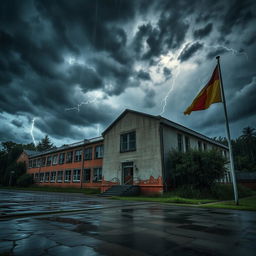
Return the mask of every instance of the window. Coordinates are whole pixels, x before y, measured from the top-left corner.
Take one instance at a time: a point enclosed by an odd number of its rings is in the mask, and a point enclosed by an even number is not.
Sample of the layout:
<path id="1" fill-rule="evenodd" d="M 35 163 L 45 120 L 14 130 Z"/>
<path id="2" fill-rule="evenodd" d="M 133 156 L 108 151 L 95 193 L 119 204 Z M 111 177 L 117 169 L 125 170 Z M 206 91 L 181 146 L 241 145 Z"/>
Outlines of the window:
<path id="1" fill-rule="evenodd" d="M 46 172 L 45 175 L 45 182 L 49 182 L 49 172 Z"/>
<path id="2" fill-rule="evenodd" d="M 187 136 L 185 136 L 185 143 L 186 151 L 187 153 L 190 149 L 190 138 Z"/>
<path id="3" fill-rule="evenodd" d="M 224 158 L 227 159 L 227 151 L 226 150 L 222 151 L 224 152 Z"/>
<path id="4" fill-rule="evenodd" d="M 41 166 L 45 166 L 46 162 L 46 157 L 43 157 L 41 160 Z"/>
<path id="5" fill-rule="evenodd" d="M 136 133 L 134 132 L 129 132 L 131 133 L 121 134 L 120 139 L 120 150 L 121 152 L 134 151 L 136 150 Z"/>
<path id="6" fill-rule="evenodd" d="M 65 160 L 65 153 L 60 153 L 59 158 L 59 164 L 64 164 Z"/>
<path id="7" fill-rule="evenodd" d="M 40 182 L 44 182 L 44 173 L 40 173 L 40 177 L 39 175 L 40 179 Z"/>
<path id="8" fill-rule="evenodd" d="M 32 166 L 32 160 L 29 160 L 29 168 L 33 167 Z"/>
<path id="9" fill-rule="evenodd" d="M 79 182 L 80 180 L 80 169 L 77 169 L 73 170 L 73 182 Z"/>
<path id="10" fill-rule="evenodd" d="M 102 168 L 100 167 L 98 168 L 94 168 L 93 173 L 93 182 L 98 182 L 102 180 Z"/>
<path id="11" fill-rule="evenodd" d="M 83 182 L 90 182 L 91 176 L 91 170 L 89 169 L 84 169 Z"/>
<path id="12" fill-rule="evenodd" d="M 40 167 L 40 159 L 36 159 L 36 167 Z"/>
<path id="13" fill-rule="evenodd" d="M 53 157 L 52 164 L 55 165 L 58 163 L 58 155 L 54 155 Z"/>
<path id="14" fill-rule="evenodd" d="M 208 150 L 207 149 L 207 144 L 206 143 L 202 144 L 204 145 L 204 151 Z"/>
<path id="15" fill-rule="evenodd" d="M 70 182 L 71 180 L 71 170 L 66 170 L 65 173 L 65 182 Z"/>
<path id="16" fill-rule="evenodd" d="M 92 148 L 90 147 L 91 148 L 86 148 L 84 152 L 84 160 L 92 160 Z"/>
<path id="17" fill-rule="evenodd" d="M 75 162 L 77 162 L 81 161 L 82 155 L 82 150 L 76 150 L 75 153 Z"/>
<path id="18" fill-rule="evenodd" d="M 62 182 L 63 180 L 63 171 L 58 171 L 57 174 L 57 182 Z"/>
<path id="19" fill-rule="evenodd" d="M 103 156 L 103 145 L 99 145 L 101 146 L 96 146 L 95 149 L 95 159 L 102 158 Z"/>
<path id="20" fill-rule="evenodd" d="M 183 152 L 183 138 L 182 134 L 177 134 L 178 146 L 178 150 L 179 152 Z"/>
<path id="21" fill-rule="evenodd" d="M 32 167 L 35 168 L 37 163 L 36 164 L 36 159 L 34 159 L 32 163 Z"/>
<path id="22" fill-rule="evenodd" d="M 73 151 L 69 151 L 71 152 L 67 152 L 66 159 L 66 163 L 72 163 L 73 159 Z"/>
<path id="23" fill-rule="evenodd" d="M 200 141 L 198 141 L 198 150 L 201 151 L 202 151 L 202 142 Z"/>
<path id="24" fill-rule="evenodd" d="M 51 173 L 50 181 L 52 182 L 55 182 L 56 180 L 56 171 L 54 171 L 52 172 Z"/>
<path id="25" fill-rule="evenodd" d="M 51 165 L 52 161 L 52 156 L 48 156 L 47 159 L 47 161 L 46 165 L 49 166 Z"/>
<path id="26" fill-rule="evenodd" d="M 38 181 L 39 174 L 37 173 L 35 173 L 35 182 L 39 182 Z"/>

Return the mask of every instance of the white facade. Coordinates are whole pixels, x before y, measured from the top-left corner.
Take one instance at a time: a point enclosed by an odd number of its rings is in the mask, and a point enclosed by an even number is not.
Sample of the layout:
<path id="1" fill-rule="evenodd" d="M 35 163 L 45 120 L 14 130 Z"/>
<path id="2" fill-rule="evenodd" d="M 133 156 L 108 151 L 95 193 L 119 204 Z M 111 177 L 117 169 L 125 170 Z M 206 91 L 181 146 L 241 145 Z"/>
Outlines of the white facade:
<path id="1" fill-rule="evenodd" d="M 159 116 L 154 116 L 130 110 L 126 110 L 109 126 L 103 134 L 104 138 L 103 179 L 103 185 L 115 183 L 124 184 L 136 184 L 144 187 L 149 190 L 162 192 L 166 186 L 167 188 L 170 177 L 170 152 L 175 149 L 184 152 L 190 149 L 201 150 L 209 150 L 216 148 L 222 151 L 223 155 L 228 156 L 228 147 L 214 141 L 207 137 L 187 128 L 177 124 Z"/>

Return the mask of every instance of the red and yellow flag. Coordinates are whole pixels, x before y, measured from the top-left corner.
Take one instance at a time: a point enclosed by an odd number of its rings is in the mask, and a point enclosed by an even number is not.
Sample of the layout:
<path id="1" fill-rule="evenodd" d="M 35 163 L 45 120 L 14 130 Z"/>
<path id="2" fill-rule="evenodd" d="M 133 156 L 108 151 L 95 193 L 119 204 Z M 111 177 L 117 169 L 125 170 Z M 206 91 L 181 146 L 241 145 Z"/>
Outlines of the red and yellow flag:
<path id="1" fill-rule="evenodd" d="M 193 111 L 203 110 L 209 108 L 210 105 L 214 103 L 222 102 L 221 92 L 220 83 L 220 78 L 218 70 L 218 66 L 216 66 L 213 73 L 211 78 L 209 81 L 202 90 L 201 90 L 192 103 L 184 112 L 185 116 L 187 113 L 188 115 Z"/>

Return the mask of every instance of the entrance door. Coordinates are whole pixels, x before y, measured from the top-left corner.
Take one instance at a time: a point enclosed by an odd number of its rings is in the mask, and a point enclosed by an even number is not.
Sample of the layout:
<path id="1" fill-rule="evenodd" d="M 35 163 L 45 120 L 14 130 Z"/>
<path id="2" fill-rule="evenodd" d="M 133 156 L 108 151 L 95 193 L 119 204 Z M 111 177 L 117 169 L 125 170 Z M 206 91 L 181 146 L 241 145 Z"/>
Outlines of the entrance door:
<path id="1" fill-rule="evenodd" d="M 133 162 L 125 162 L 127 163 L 122 163 L 122 167 L 123 179 L 123 184 L 129 185 L 133 185 Z"/>

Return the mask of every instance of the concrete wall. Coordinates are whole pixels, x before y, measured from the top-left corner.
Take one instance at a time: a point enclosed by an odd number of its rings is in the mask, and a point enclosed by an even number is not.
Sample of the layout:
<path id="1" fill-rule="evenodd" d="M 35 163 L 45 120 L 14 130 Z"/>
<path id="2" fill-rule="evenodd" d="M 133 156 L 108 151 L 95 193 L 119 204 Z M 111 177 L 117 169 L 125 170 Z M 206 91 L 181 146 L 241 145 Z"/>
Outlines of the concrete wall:
<path id="1" fill-rule="evenodd" d="M 157 119 L 148 117 L 134 113 L 128 113 L 118 121 L 109 131 L 107 131 L 104 137 L 104 148 L 103 171 L 105 185 L 117 181 L 113 178 L 116 178 L 120 181 L 122 181 L 122 163 L 127 162 L 134 162 L 134 182 L 142 186 L 149 186 L 158 185 L 162 187 L 162 169 L 160 147 L 159 124 Z M 120 134 L 131 131 L 136 131 L 136 151 L 120 153 Z"/>

